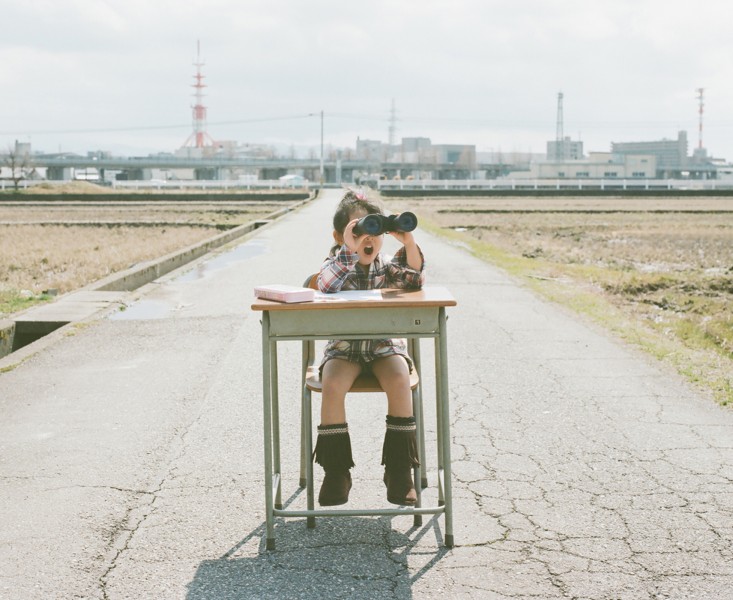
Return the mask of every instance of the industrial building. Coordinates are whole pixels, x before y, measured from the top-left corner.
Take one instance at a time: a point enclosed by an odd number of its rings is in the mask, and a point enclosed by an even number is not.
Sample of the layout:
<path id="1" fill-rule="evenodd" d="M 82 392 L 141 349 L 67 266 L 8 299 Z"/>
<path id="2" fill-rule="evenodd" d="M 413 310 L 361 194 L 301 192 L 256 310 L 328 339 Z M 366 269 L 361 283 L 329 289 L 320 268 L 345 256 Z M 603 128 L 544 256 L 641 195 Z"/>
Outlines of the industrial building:
<path id="1" fill-rule="evenodd" d="M 611 142 L 611 150 L 613 154 L 624 156 L 637 155 L 652 155 L 656 160 L 656 170 L 655 177 L 664 178 L 680 178 L 688 168 L 688 140 L 686 131 L 679 131 L 676 140 L 663 139 L 656 141 L 618 142 Z"/>
<path id="2" fill-rule="evenodd" d="M 583 150 L 583 141 L 575 141 L 568 137 L 558 140 L 547 141 L 547 159 L 551 161 L 574 160 L 578 160 L 582 159 L 584 155 Z"/>
<path id="3" fill-rule="evenodd" d="M 642 179 L 655 179 L 656 167 L 656 158 L 652 155 L 626 155 L 607 152 L 591 152 L 588 157 L 575 160 L 545 160 L 532 162 L 528 171 L 513 172 L 508 175 L 509 178 L 518 179 Z"/>

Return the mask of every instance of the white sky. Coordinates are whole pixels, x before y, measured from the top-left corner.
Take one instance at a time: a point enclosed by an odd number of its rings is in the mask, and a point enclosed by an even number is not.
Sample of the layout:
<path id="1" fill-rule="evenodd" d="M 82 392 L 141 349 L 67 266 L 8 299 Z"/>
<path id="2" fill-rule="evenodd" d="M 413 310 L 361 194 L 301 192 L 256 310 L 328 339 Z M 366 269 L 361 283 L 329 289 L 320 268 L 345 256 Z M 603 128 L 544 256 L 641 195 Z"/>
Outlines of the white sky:
<path id="1" fill-rule="evenodd" d="M 609 150 L 611 141 L 674 139 L 681 128 L 688 131 L 690 153 L 698 142 L 698 88 L 705 88 L 704 144 L 712 155 L 733 160 L 733 2 L 725 0 L 372 0 L 368 2 L 319 0 L 0 0 L 0 147 L 8 147 L 15 139 L 32 142 L 34 150 L 81 152 L 99 149 L 126 155 L 175 150 L 189 137 L 197 39 L 201 42 L 210 135 L 216 139 L 255 143 L 320 145 L 320 120 L 306 114 L 324 112 L 325 146 L 354 146 L 357 137 L 387 141 L 390 106 L 394 97 L 397 111 L 397 137 L 426 136 L 434 143 L 474 143 L 479 151 L 544 152 L 546 141 L 555 138 L 557 93 L 564 92 L 564 135 L 583 140 L 586 152 Z"/>

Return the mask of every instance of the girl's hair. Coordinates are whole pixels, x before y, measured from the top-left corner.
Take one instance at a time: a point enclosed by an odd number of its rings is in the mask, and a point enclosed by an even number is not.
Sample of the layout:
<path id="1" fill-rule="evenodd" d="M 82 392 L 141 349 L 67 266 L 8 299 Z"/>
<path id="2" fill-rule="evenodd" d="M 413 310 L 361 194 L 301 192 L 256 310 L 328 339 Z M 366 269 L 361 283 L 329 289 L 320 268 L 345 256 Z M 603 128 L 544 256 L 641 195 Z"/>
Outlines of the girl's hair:
<path id="1" fill-rule="evenodd" d="M 367 199 L 365 195 L 349 190 L 344 195 L 337 208 L 333 218 L 333 229 L 343 235 L 346 225 L 352 220 L 351 215 L 356 211 L 363 211 L 367 214 L 383 214 L 382 208 L 378 204 Z M 331 255 L 335 255 L 341 247 L 336 243 L 331 249 Z"/>

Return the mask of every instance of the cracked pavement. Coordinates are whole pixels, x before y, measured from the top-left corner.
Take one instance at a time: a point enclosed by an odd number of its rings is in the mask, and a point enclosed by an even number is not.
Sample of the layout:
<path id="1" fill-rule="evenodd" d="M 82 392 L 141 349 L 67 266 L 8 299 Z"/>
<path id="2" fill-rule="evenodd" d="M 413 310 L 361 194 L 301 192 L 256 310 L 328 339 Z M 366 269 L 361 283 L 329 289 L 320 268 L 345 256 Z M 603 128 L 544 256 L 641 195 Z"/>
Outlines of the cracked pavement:
<path id="1" fill-rule="evenodd" d="M 339 194 L 329 190 L 319 200 L 255 233 L 242 260 L 201 260 L 159 280 L 132 296 L 126 311 L 111 313 L 57 341 L 0 378 L 0 599 L 283 598 L 424 598 L 731 599 L 733 590 L 733 415 L 659 364 L 561 308 L 537 298 L 515 281 L 450 244 L 417 232 L 428 263 L 428 282 L 448 287 L 460 303 L 448 312 L 455 549 L 442 548 L 442 517 L 428 518 L 417 528 L 410 517 L 319 519 L 315 530 L 307 530 L 302 519 L 277 519 L 275 552 L 265 552 L 259 315 L 248 310 L 255 284 L 300 281 L 316 269 L 329 249 L 331 215 Z M 384 506 L 385 502 L 379 462 L 386 402 L 375 396 L 352 395 L 347 404 L 356 465 L 350 506 Z M 305 503 L 298 487 L 299 346 L 291 342 L 280 350 L 280 385 L 285 499 L 294 507 Z M 435 498 L 432 348 L 422 342 L 429 485 L 425 498 Z"/>

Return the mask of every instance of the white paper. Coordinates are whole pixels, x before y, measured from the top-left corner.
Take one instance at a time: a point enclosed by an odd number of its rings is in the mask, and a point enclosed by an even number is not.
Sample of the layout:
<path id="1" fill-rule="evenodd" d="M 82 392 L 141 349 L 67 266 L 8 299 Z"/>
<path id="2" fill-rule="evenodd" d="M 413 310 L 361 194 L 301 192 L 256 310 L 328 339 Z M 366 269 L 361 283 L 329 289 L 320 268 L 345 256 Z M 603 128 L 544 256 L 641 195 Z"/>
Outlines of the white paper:
<path id="1" fill-rule="evenodd" d="M 315 301 L 320 302 L 348 302 L 381 300 L 382 296 L 380 289 L 373 289 L 371 290 L 354 290 L 342 291 L 334 293 L 328 293 L 316 292 Z"/>

